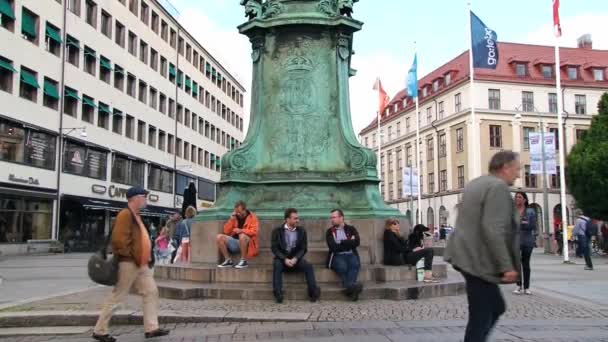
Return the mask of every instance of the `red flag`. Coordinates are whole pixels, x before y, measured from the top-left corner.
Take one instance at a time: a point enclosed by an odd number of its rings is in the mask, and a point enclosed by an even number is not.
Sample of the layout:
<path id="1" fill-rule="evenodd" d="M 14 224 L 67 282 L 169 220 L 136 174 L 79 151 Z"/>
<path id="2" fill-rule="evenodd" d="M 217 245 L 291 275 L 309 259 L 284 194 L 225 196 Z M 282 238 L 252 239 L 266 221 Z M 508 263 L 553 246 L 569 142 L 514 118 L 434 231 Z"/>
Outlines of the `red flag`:
<path id="1" fill-rule="evenodd" d="M 380 79 L 378 78 L 375 83 L 373 89 L 374 90 L 378 91 L 379 99 L 379 109 L 378 114 L 381 115 L 386 107 L 390 101 L 390 98 L 384 89 L 383 88 Z"/>
<path id="2" fill-rule="evenodd" d="M 561 37 L 562 33 L 561 31 L 561 27 L 559 15 L 559 4 L 560 6 L 559 0 L 553 0 L 553 15 L 554 29 L 554 33 L 556 37 Z"/>

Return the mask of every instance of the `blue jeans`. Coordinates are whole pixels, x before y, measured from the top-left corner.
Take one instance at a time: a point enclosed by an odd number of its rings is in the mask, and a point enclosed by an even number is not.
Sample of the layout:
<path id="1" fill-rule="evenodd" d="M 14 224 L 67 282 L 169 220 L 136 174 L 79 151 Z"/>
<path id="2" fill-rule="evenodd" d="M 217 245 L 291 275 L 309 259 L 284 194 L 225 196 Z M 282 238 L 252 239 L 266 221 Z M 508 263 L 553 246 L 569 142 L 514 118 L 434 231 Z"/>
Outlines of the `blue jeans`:
<path id="1" fill-rule="evenodd" d="M 590 254 L 590 241 L 587 237 L 587 236 L 583 234 L 578 234 L 577 237 L 578 246 L 580 246 L 580 250 L 585 259 L 586 265 L 587 267 L 592 268 L 593 268 L 593 266 Z"/>
<path id="2" fill-rule="evenodd" d="M 337 273 L 341 280 L 344 288 L 350 288 L 356 283 L 359 271 L 360 271 L 360 261 L 358 255 L 352 254 L 334 254 L 330 267 L 333 270 Z"/>

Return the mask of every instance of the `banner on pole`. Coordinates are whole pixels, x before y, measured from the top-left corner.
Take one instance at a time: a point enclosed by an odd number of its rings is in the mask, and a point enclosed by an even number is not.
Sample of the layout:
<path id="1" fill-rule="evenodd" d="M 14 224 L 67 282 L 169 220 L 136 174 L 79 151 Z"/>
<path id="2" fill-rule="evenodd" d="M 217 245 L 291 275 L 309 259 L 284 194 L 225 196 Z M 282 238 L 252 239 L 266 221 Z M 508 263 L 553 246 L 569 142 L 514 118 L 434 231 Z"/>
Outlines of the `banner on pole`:
<path id="1" fill-rule="evenodd" d="M 529 132 L 530 156 L 530 162 L 531 160 L 530 171 L 531 174 L 543 174 L 543 155 L 542 151 L 543 147 L 541 144 L 543 144 L 542 134 L 537 132 Z M 548 134 L 544 133 L 544 145 L 546 172 L 553 175 L 557 174 L 556 150 L 554 134 Z"/>
<path id="2" fill-rule="evenodd" d="M 473 58 L 473 63 L 475 68 L 496 69 L 499 58 L 499 53 L 497 43 L 497 32 L 489 28 L 471 11 L 470 15 L 471 35 L 471 43 Z"/>
<path id="3" fill-rule="evenodd" d="M 402 191 L 403 193 L 403 197 L 412 196 L 418 196 L 418 186 L 419 180 L 418 171 L 416 168 L 406 167 L 403 170 L 403 187 Z"/>

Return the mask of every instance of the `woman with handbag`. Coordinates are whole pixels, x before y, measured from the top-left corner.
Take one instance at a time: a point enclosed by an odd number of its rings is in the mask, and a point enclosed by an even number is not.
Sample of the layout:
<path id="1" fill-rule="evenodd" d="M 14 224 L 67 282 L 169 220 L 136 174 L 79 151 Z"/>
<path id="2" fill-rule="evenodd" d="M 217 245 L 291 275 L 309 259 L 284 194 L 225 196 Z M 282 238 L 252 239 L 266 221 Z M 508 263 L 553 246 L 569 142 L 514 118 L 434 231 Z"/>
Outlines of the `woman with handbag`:
<path id="1" fill-rule="evenodd" d="M 165 265 L 170 264 L 171 259 L 171 255 L 175 247 L 171 243 L 171 238 L 169 232 L 169 228 L 165 226 L 161 230 L 159 235 L 155 241 L 155 249 L 157 264 L 161 265 Z"/>
<path id="2" fill-rule="evenodd" d="M 185 212 L 185 219 L 183 220 L 177 225 L 175 234 L 173 239 L 175 243 L 177 248 L 177 252 L 174 260 L 172 261 L 175 263 L 190 263 L 190 253 L 191 249 L 190 240 L 190 235 L 193 219 L 197 212 L 195 208 L 189 205 Z"/>
<path id="3" fill-rule="evenodd" d="M 529 207 L 528 198 L 525 192 L 517 192 L 514 200 L 517 214 L 520 216 L 520 240 L 521 262 L 521 270 L 522 277 L 517 283 L 517 289 L 513 291 L 516 294 L 522 294 L 531 295 L 530 286 L 530 276 L 531 272 L 530 265 L 530 261 L 534 247 L 536 246 L 536 238 L 538 234 L 536 220 L 537 220 L 535 210 Z"/>

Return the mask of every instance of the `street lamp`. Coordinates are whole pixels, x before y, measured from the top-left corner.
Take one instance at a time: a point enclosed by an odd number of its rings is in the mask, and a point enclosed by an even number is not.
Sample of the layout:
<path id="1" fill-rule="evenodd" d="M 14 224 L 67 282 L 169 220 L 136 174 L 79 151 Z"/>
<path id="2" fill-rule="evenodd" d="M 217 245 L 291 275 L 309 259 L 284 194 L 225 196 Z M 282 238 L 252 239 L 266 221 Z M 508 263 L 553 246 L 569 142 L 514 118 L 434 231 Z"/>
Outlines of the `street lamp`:
<path id="1" fill-rule="evenodd" d="M 84 127 L 70 127 L 62 128 L 62 130 L 66 130 L 67 132 L 62 134 L 67 135 L 77 130 L 80 130 L 80 135 L 82 138 L 86 138 L 88 135 L 86 131 L 86 126 L 82 126 Z"/>

